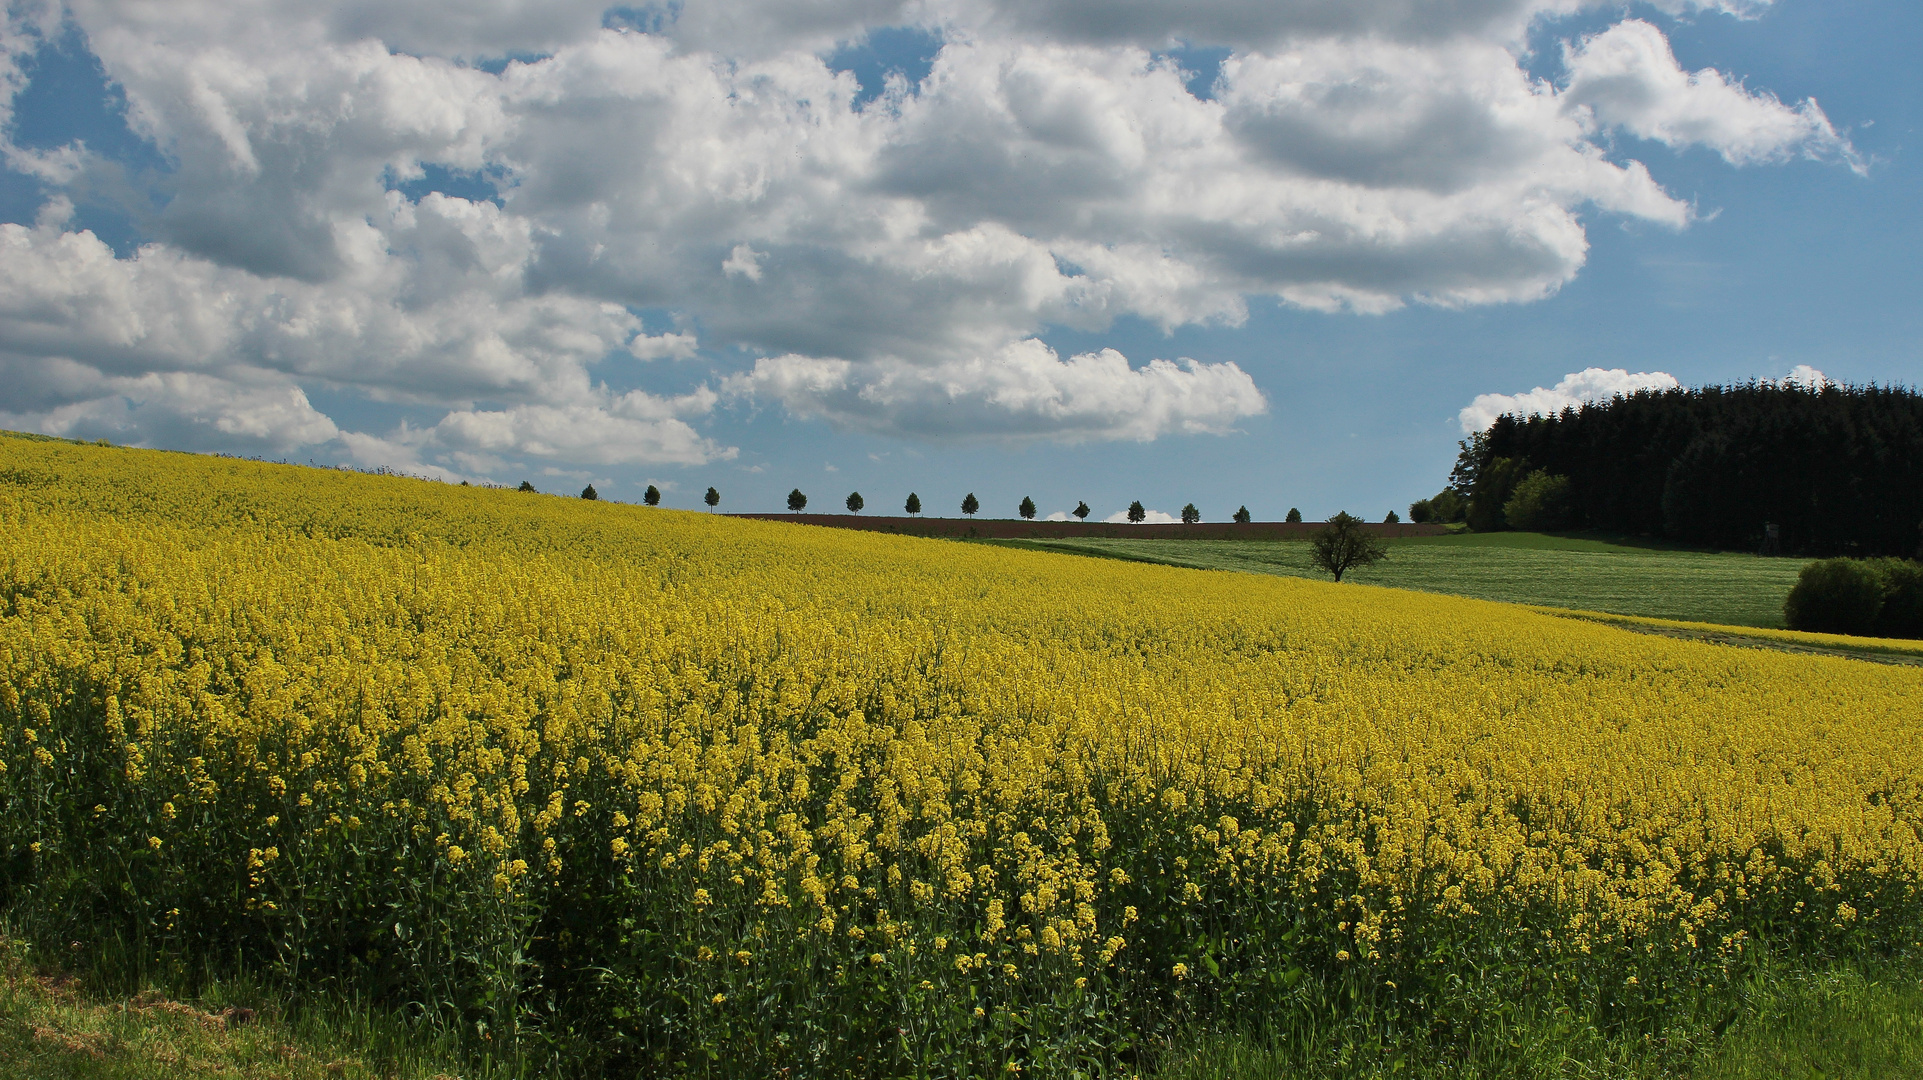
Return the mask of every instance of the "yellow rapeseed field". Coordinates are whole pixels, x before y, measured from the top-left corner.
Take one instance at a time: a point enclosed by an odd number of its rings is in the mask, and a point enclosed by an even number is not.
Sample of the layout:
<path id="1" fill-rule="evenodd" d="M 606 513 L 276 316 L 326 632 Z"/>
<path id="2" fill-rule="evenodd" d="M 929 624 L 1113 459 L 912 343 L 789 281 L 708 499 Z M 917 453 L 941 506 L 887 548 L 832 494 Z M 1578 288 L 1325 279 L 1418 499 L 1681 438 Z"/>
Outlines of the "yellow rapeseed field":
<path id="1" fill-rule="evenodd" d="M 1844 950 L 1906 944 L 1917 932 L 1923 865 L 1923 670 L 1666 640 L 1490 603 L 1413 592 L 1127 564 L 247 462 L 0 436 L 0 909 L 27 933 L 124 949 L 143 963 L 241 965 L 419 1004 L 489 1041 L 560 1048 L 582 1038 L 608 1070 L 799 1070 L 798 1076 L 1123 1068 L 1146 1033 L 1240 1008 L 1355 1009 L 1446 1025 L 1495 1000 L 1565 1000 L 1638 1022 L 1681 992 L 1732 978 L 1752 949 Z"/>

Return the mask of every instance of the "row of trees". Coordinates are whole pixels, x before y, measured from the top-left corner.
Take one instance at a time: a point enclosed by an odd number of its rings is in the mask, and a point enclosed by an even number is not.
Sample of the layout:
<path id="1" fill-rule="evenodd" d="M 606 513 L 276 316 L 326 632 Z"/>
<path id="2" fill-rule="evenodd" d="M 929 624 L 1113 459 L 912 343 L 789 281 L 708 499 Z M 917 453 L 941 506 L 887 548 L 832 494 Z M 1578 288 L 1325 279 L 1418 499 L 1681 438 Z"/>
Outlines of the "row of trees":
<path id="1" fill-rule="evenodd" d="M 808 505 L 808 496 L 796 487 L 787 496 L 788 511 L 799 513 Z M 1033 520 L 1039 509 L 1032 497 L 1024 496 L 1016 509 L 1022 519 Z M 1134 524 L 1146 521 L 1147 511 L 1140 499 L 1131 503 L 1127 511 L 1127 519 Z M 981 504 L 975 493 L 969 492 L 959 506 L 964 515 L 973 516 L 981 510 Z M 845 500 L 845 506 L 850 513 L 860 513 L 866 506 L 864 497 L 858 492 L 851 492 Z M 904 509 L 908 515 L 921 515 L 924 506 L 917 493 L 910 492 L 904 504 Z M 1201 514 L 1192 502 L 1183 507 L 1181 519 L 1184 524 L 1195 524 L 1201 522 Z M 1092 511 L 1086 501 L 1078 501 L 1076 508 L 1071 512 L 1076 518 L 1085 521 Z M 1242 506 L 1231 516 L 1236 523 L 1250 523 L 1252 517 L 1246 506 Z M 1298 524 L 1303 519 L 1297 508 L 1290 508 L 1286 521 Z M 1398 516 L 1392 510 L 1385 521 L 1398 522 Z"/>
<path id="2" fill-rule="evenodd" d="M 807 506 L 808 496 L 795 487 L 787 496 L 788 511 L 799 513 Z M 865 498 L 858 492 L 851 492 L 843 503 L 849 512 L 858 514 L 866 508 Z M 1128 507 L 1127 518 L 1132 524 L 1146 521 L 1147 510 L 1139 499 Z M 1031 497 L 1024 496 L 1017 509 L 1023 519 L 1034 519 L 1039 509 Z M 964 497 L 960 508 L 965 515 L 972 516 L 980 511 L 981 505 L 976 495 L 971 492 Z M 1184 524 L 1199 524 L 1202 515 L 1192 502 L 1182 509 L 1181 519 Z M 923 506 L 918 494 L 910 492 L 903 509 L 912 516 L 922 514 Z M 661 494 L 655 485 L 649 484 L 642 498 L 647 506 L 659 506 Z M 711 509 L 719 504 L 720 496 L 717 488 L 710 486 L 705 493 L 704 501 Z M 1246 506 L 1241 506 L 1231 517 L 1236 523 L 1247 524 L 1253 519 Z M 1086 501 L 1079 501 L 1072 514 L 1084 522 L 1092 512 Z M 591 483 L 582 490 L 580 497 L 586 500 L 598 500 L 599 494 Z M 1285 519 L 1290 523 L 1299 523 L 1303 520 L 1299 509 L 1291 507 Z M 531 483 L 524 480 L 518 488 L 523 492 L 538 492 Z M 1390 524 L 1399 521 L 1398 515 L 1392 510 L 1384 520 Z"/>
<path id="3" fill-rule="evenodd" d="M 1447 489 L 1409 507 L 1413 521 L 1465 521 L 1475 530 L 1584 528 L 1669 538 L 1723 549 L 1769 547 L 1805 553 L 1909 554 L 1917 550 L 1923 515 L 1923 395 L 1905 388 L 1751 383 L 1737 386 L 1643 391 L 1547 416 L 1501 417 L 1488 429 L 1464 441 Z"/>

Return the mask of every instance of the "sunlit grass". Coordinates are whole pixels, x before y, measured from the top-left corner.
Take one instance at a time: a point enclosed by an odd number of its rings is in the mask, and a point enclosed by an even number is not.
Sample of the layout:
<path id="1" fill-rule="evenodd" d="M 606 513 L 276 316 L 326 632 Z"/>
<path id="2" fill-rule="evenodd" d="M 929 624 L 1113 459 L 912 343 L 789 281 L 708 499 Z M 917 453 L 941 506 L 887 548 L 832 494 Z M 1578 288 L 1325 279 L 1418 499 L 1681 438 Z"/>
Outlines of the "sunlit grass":
<path id="1" fill-rule="evenodd" d="M 1522 533 L 1474 534 L 1391 541 L 1388 559 L 1370 568 L 1350 571 L 1344 580 L 1507 602 L 1750 627 L 1783 627 L 1783 602 L 1804 564 L 1803 560 L 1641 546 L 1588 537 L 1561 537 Z M 1026 541 L 1024 546 L 1207 569 L 1242 571 L 1327 580 L 1327 575 L 1312 565 L 1310 545 L 1300 541 L 1242 541 L 1084 538 L 1070 541 Z"/>

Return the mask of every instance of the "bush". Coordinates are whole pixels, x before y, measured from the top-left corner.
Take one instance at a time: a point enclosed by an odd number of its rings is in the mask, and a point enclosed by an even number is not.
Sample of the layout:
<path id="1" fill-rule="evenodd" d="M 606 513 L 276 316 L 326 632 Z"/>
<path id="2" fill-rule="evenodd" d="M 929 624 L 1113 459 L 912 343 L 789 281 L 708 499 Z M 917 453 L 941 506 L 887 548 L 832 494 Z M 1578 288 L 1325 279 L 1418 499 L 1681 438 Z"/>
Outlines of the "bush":
<path id="1" fill-rule="evenodd" d="M 528 480 L 523 480 L 517 490 L 524 493 L 537 493 L 537 489 Z"/>
<path id="2" fill-rule="evenodd" d="M 1233 519 L 1236 523 L 1243 524 L 1248 524 L 1252 520 L 1252 516 L 1245 506 L 1241 506 L 1233 515 Z"/>
<path id="3" fill-rule="evenodd" d="M 1786 619 L 1790 629 L 1841 634 L 1868 635 L 1875 633 L 1878 616 L 1884 602 L 1884 577 L 1871 562 L 1851 559 L 1830 559 L 1811 563 L 1802 570 L 1784 605 Z"/>
<path id="4" fill-rule="evenodd" d="M 1288 523 L 1301 523 L 1303 519 L 1301 513 L 1298 508 L 1291 507 L 1286 516 L 1285 521 Z"/>
<path id="5" fill-rule="evenodd" d="M 801 512 L 807 504 L 807 496 L 796 487 L 789 494 L 787 500 L 787 506 L 790 512 Z"/>
<path id="6" fill-rule="evenodd" d="M 1181 515 L 1181 519 L 1184 524 L 1195 524 L 1199 522 L 1201 517 L 1199 511 L 1192 502 L 1184 506 Z"/>
<path id="7" fill-rule="evenodd" d="M 643 496 L 643 500 L 645 504 L 651 507 L 658 506 L 661 500 L 661 493 L 655 485 L 649 484 L 645 490 Z"/>
<path id="8" fill-rule="evenodd" d="M 580 496 L 583 500 L 598 501 L 598 493 L 590 482 L 582 491 Z"/>
<path id="9" fill-rule="evenodd" d="M 1553 531 L 1568 528 L 1572 522 L 1574 509 L 1571 483 L 1567 477 L 1548 473 L 1544 470 L 1535 470 L 1518 482 L 1512 494 L 1503 505 L 1503 514 L 1509 528 L 1530 531 Z"/>
<path id="10" fill-rule="evenodd" d="M 1876 632 L 1879 637 L 1923 638 L 1923 564 L 1907 559 L 1888 558 L 1877 561 L 1883 587 L 1883 601 L 1876 620 Z"/>
<path id="11" fill-rule="evenodd" d="M 1036 516 L 1037 508 L 1031 497 L 1025 496 L 1018 507 L 1020 515 L 1023 519 L 1032 519 Z"/>

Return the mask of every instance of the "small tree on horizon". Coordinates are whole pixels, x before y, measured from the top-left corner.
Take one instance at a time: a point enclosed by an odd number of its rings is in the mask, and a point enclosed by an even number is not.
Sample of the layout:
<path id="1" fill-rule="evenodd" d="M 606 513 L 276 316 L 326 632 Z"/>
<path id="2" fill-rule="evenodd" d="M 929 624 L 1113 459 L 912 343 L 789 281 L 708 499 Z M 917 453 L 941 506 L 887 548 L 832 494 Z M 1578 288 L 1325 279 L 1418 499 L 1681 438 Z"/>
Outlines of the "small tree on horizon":
<path id="1" fill-rule="evenodd" d="M 1199 511 L 1193 503 L 1189 503 L 1184 506 L 1181 514 L 1182 522 L 1186 525 L 1190 525 L 1198 523 L 1201 518 Z"/>
<path id="2" fill-rule="evenodd" d="M 580 496 L 583 500 L 594 501 L 598 500 L 598 492 L 590 482 L 582 491 Z"/>
<path id="3" fill-rule="evenodd" d="M 1140 523 L 1144 521 L 1146 516 L 1146 510 L 1140 500 L 1135 500 L 1130 505 L 1127 512 L 1128 521 L 1132 523 Z"/>
<path id="4" fill-rule="evenodd" d="M 1335 581 L 1340 582 L 1344 573 L 1351 569 L 1369 566 L 1387 557 L 1387 550 L 1379 539 L 1366 531 L 1363 521 L 1345 512 L 1337 512 L 1312 539 L 1312 561 L 1315 566 L 1333 575 Z"/>
<path id="5" fill-rule="evenodd" d="M 1387 513 L 1384 519 L 1384 523 L 1392 524 L 1400 522 L 1400 517 L 1396 511 L 1392 510 Z"/>
<path id="6" fill-rule="evenodd" d="M 1285 521 L 1288 523 L 1301 523 L 1303 519 L 1299 509 L 1291 507 L 1286 516 Z"/>
<path id="7" fill-rule="evenodd" d="M 1037 510 L 1036 505 L 1031 498 L 1025 495 L 1018 508 L 1020 515 L 1023 519 L 1032 519 L 1036 516 Z"/>
<path id="8" fill-rule="evenodd" d="M 907 498 L 904 508 L 907 513 L 911 515 L 919 515 L 922 511 L 922 505 L 917 493 L 911 492 Z"/>
<path id="9" fill-rule="evenodd" d="M 1253 519 L 1245 505 L 1240 507 L 1233 516 L 1233 520 L 1237 523 L 1242 524 L 1248 524 Z"/>
<path id="10" fill-rule="evenodd" d="M 972 516 L 980 510 L 980 504 L 978 499 L 974 493 L 970 492 L 965 497 L 961 505 L 962 512 L 966 515 Z"/>
<path id="11" fill-rule="evenodd" d="M 850 513 L 859 514 L 865 505 L 865 501 L 859 492 L 852 492 L 847 498 L 845 504 Z"/>
<path id="12" fill-rule="evenodd" d="M 707 490 L 704 496 L 704 503 L 711 508 L 716 507 L 720 500 L 720 495 L 716 487 L 710 486 Z"/>
<path id="13" fill-rule="evenodd" d="M 807 503 L 807 496 L 796 487 L 788 494 L 787 503 L 789 511 L 798 513 L 804 509 Z"/>
<path id="14" fill-rule="evenodd" d="M 523 480 L 517 490 L 521 492 L 530 493 L 538 493 L 536 488 L 528 480 Z"/>
<path id="15" fill-rule="evenodd" d="M 661 500 L 661 493 L 655 485 L 649 484 L 646 489 L 643 496 L 644 503 L 651 507 L 658 506 Z"/>
<path id="16" fill-rule="evenodd" d="M 1073 512 L 1074 516 L 1083 521 L 1090 515 L 1091 509 L 1085 501 L 1078 501 L 1077 506 Z"/>

